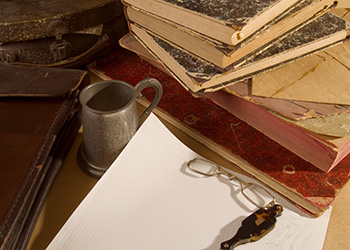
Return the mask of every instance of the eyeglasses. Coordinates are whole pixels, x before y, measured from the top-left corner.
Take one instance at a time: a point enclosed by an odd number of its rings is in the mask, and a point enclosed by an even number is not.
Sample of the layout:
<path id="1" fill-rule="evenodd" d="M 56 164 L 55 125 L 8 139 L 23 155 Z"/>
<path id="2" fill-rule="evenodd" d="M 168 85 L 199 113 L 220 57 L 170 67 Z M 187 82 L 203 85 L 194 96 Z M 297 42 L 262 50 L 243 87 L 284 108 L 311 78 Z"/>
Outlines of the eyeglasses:
<path id="1" fill-rule="evenodd" d="M 254 205 L 259 208 L 265 209 L 270 207 L 275 204 L 275 198 L 269 191 L 262 187 L 253 183 L 247 182 L 236 176 L 226 171 L 220 166 L 210 161 L 202 159 L 196 158 L 187 163 L 188 169 L 198 174 L 209 177 L 218 176 L 223 176 L 228 178 L 229 182 L 233 183 L 238 182 L 240 186 L 241 193 L 248 201 Z"/>

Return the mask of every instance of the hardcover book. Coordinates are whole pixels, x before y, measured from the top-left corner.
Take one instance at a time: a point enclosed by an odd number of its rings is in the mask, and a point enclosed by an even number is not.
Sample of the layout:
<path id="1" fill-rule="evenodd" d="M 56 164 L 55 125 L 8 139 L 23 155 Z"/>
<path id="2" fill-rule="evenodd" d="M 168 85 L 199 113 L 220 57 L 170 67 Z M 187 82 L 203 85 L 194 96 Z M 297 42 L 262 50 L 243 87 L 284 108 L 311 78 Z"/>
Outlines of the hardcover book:
<path id="1" fill-rule="evenodd" d="M 257 1 L 237 0 L 233 1 L 229 0 L 216 0 L 206 1 L 186 0 L 182 1 L 172 0 L 122 0 L 123 4 L 133 6 L 173 22 L 196 31 L 199 33 L 227 44 L 235 45 L 241 42 L 266 24 L 297 3 L 303 0 L 277 0 Z"/>
<path id="2" fill-rule="evenodd" d="M 180 49 L 172 44 L 152 35 L 136 25 L 130 24 L 131 30 L 142 44 L 162 63 L 185 88 L 194 93 L 214 91 L 248 78 L 254 75 L 276 67 L 301 57 L 315 52 L 342 41 L 348 36 L 348 22 L 341 18 L 331 13 L 327 13 L 280 40 L 278 40 L 266 48 L 247 58 L 239 64 L 227 68 L 222 70 L 205 61 L 195 57 L 184 50 Z"/>
<path id="3" fill-rule="evenodd" d="M 154 112 L 161 117 L 222 156 L 235 164 L 240 168 L 272 188 L 293 202 L 301 208 L 317 216 L 323 213 L 330 206 L 350 177 L 350 156 L 346 157 L 327 173 L 319 169 L 288 150 L 231 113 L 217 105 L 207 98 L 196 98 L 178 84 L 176 80 L 131 52 L 121 48 L 115 52 L 99 60 L 89 66 L 89 70 L 103 79 L 116 79 L 126 81 L 135 85 L 142 79 L 148 77 L 154 77 L 162 83 L 164 90 L 164 95 L 157 108 Z M 144 96 L 150 100 L 153 94 L 144 92 Z M 230 95 L 222 91 L 218 91 Z M 244 100 L 240 98 L 236 100 Z"/>
<path id="4" fill-rule="evenodd" d="M 225 44 L 213 39 L 209 39 L 194 31 L 186 28 L 175 23 L 135 8 L 131 6 L 125 7 L 125 13 L 129 22 L 136 24 L 145 29 L 152 34 L 161 38 L 189 52 L 194 55 L 207 61 L 221 68 L 225 68 L 232 64 L 236 63 L 243 58 L 267 46 L 272 42 L 282 37 L 285 33 L 299 28 L 316 18 L 327 12 L 334 4 L 334 0 L 324 0 L 320 1 L 304 0 L 286 13 L 282 14 L 272 22 L 257 31 L 247 39 L 235 46 Z"/>

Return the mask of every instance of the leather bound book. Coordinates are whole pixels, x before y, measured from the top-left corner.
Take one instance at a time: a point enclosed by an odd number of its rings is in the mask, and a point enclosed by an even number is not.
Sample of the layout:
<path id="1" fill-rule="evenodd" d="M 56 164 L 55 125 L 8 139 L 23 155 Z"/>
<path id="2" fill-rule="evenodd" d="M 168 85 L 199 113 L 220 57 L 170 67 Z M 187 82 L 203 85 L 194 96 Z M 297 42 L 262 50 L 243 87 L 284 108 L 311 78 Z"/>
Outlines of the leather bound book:
<path id="1" fill-rule="evenodd" d="M 12 66 L 0 63 L 0 77 L 1 81 L 0 96 L 0 186 L 1 193 L 0 200 L 0 249 L 24 249 L 34 226 L 42 204 L 55 177 L 60 168 L 63 159 L 80 126 L 78 114 L 80 109 L 77 99 L 80 88 L 84 86 L 90 81 L 86 71 L 77 70 L 31 67 Z"/>

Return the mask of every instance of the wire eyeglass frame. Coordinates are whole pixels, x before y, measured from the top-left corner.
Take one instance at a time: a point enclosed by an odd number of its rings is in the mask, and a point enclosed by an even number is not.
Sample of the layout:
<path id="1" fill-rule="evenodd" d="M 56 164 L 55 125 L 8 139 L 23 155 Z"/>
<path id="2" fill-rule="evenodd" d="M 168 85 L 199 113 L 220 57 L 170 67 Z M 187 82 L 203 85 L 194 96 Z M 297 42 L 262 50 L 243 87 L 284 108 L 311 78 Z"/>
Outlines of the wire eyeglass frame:
<path id="1" fill-rule="evenodd" d="M 240 187 L 240 191 L 244 198 L 248 200 L 249 202 L 257 207 L 262 209 L 266 209 L 276 204 L 275 197 L 266 189 L 261 186 L 254 183 L 248 182 L 247 182 L 223 169 L 224 168 L 215 163 L 211 161 L 204 159 L 196 158 L 192 160 L 190 160 L 187 164 L 187 168 L 193 172 L 208 177 L 220 176 L 224 176 L 228 178 L 229 182 L 235 181 L 239 183 Z M 244 191 L 253 188 L 251 187 L 257 188 L 264 192 L 266 194 L 271 198 L 271 201 L 264 204 L 263 206 L 258 204 L 259 203 L 255 201 L 244 192 Z M 203 165 L 204 164 L 211 164 L 216 166 L 214 167 L 212 171 L 208 172 L 200 171 L 201 170 L 195 168 L 193 163 L 197 161 L 197 162 L 201 161 Z"/>

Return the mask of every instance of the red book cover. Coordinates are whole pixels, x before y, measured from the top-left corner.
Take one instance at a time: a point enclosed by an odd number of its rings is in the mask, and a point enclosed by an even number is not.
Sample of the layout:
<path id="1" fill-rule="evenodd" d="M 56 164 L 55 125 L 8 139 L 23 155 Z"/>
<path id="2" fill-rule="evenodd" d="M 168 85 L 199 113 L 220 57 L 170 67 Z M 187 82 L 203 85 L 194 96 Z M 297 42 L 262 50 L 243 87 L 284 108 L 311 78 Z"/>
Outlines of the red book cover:
<path id="1" fill-rule="evenodd" d="M 315 167 L 249 125 L 207 98 L 195 98 L 180 85 L 175 79 L 147 62 L 134 53 L 119 47 L 115 52 L 99 59 L 88 67 L 110 78 L 125 81 L 131 84 L 135 85 L 141 80 L 148 77 L 156 78 L 162 83 L 164 91 L 162 99 L 157 108 L 170 119 L 175 120 L 184 132 L 190 131 L 190 135 L 205 145 L 221 154 L 225 158 L 236 164 L 245 171 L 283 195 L 301 208 L 317 216 L 323 213 L 332 203 L 350 177 L 350 156 L 345 157 L 337 166 L 327 173 Z M 148 99 L 152 99 L 152 91 L 142 93 Z"/>

